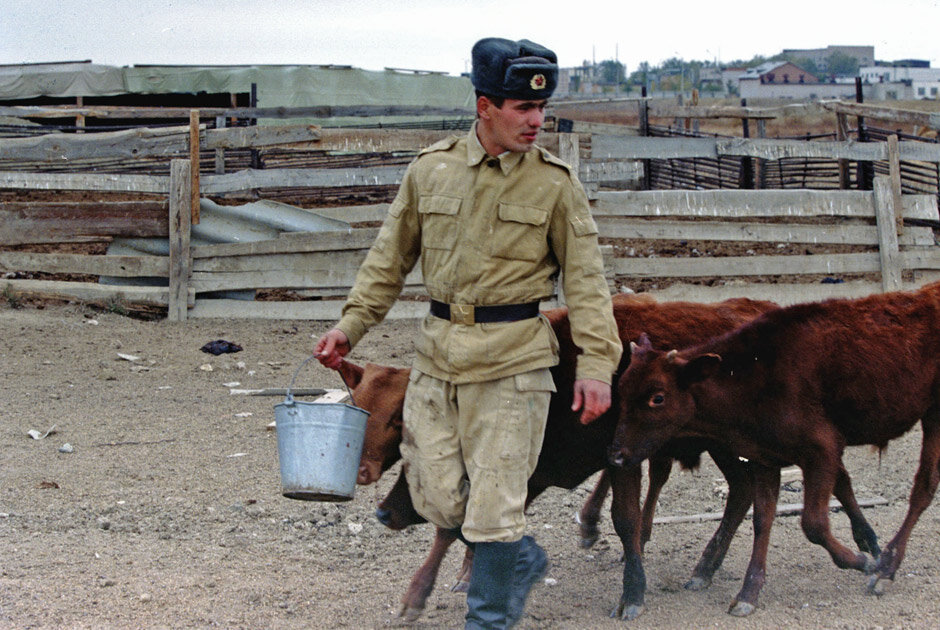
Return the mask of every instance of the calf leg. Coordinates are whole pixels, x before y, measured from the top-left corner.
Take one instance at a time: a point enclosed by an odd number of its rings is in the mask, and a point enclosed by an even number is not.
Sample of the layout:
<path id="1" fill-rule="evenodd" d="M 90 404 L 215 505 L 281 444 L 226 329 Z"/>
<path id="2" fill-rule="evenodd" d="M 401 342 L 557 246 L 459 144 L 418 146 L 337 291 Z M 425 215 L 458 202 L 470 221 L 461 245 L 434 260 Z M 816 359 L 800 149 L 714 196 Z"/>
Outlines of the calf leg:
<path id="1" fill-rule="evenodd" d="M 841 462 L 833 493 L 840 502 L 850 521 L 853 537 L 860 551 L 869 553 L 877 559 L 881 553 L 876 534 L 864 516 L 854 494 L 850 477 Z"/>
<path id="2" fill-rule="evenodd" d="M 940 481 L 940 471 L 937 466 L 940 461 L 940 414 L 936 408 L 932 408 L 922 419 L 923 439 L 919 466 L 916 472 L 910 496 L 908 511 L 897 534 L 888 544 L 882 554 L 868 585 L 869 592 L 878 593 L 878 585 L 881 578 L 893 579 L 903 559 L 906 549 L 906 545 L 912 530 L 921 515 L 931 502 Z"/>
<path id="3" fill-rule="evenodd" d="M 746 616 L 753 612 L 756 607 L 759 593 L 766 579 L 766 558 L 769 545 L 771 527 L 775 516 L 780 483 L 780 472 L 779 468 L 761 466 L 752 462 L 749 468 L 752 477 L 754 504 L 753 524 L 754 536 L 751 556 L 742 587 L 729 608 L 729 614 L 736 616 Z"/>
<path id="4" fill-rule="evenodd" d="M 646 497 L 643 502 L 642 513 L 641 550 L 645 548 L 646 543 L 650 540 L 655 512 L 660 494 L 671 473 L 674 460 L 670 457 L 660 457 L 654 456 L 649 459 L 649 483 Z"/>
<path id="5" fill-rule="evenodd" d="M 624 552 L 623 588 L 620 600 L 611 613 L 611 617 L 626 620 L 633 620 L 643 612 L 646 584 L 645 575 L 642 564 L 640 500 L 642 471 L 640 465 L 630 467 L 609 469 L 613 491 L 611 513 L 615 530 L 621 540 Z"/>
<path id="6" fill-rule="evenodd" d="M 727 552 L 733 537 L 753 502 L 753 483 L 746 465 L 735 456 L 725 451 L 708 451 L 712 458 L 725 477 L 729 490 L 724 512 L 718 528 L 706 546 L 700 559 L 693 571 L 691 579 L 683 586 L 690 590 L 702 590 L 710 585 L 714 574 L 721 565 Z"/>
<path id="7" fill-rule="evenodd" d="M 456 530 L 437 527 L 432 547 L 425 561 L 413 576 L 408 588 L 402 598 L 402 607 L 398 616 L 410 624 L 419 618 L 425 607 L 427 599 L 432 591 L 442 562 L 448 549 L 458 538 Z"/>
<path id="8" fill-rule="evenodd" d="M 593 490 L 586 500 L 577 516 L 580 533 L 580 547 L 585 548 L 593 547 L 599 536 L 598 524 L 602 507 L 611 486 L 609 474 L 605 468 L 601 473 Z"/>
<path id="9" fill-rule="evenodd" d="M 801 526 L 808 540 L 825 548 L 837 567 L 854 569 L 868 573 L 874 569 L 874 561 L 867 555 L 855 552 L 839 542 L 832 534 L 829 521 L 829 500 L 838 485 L 841 500 L 845 499 L 850 505 L 855 504 L 853 495 L 845 495 L 848 477 L 842 466 L 838 451 L 834 452 L 835 447 L 817 445 L 808 445 L 806 450 L 808 454 L 801 464 L 804 477 L 804 507 L 801 520 Z M 836 444 L 838 442 L 834 439 L 826 443 Z M 837 484 L 840 475 L 844 478 Z"/>

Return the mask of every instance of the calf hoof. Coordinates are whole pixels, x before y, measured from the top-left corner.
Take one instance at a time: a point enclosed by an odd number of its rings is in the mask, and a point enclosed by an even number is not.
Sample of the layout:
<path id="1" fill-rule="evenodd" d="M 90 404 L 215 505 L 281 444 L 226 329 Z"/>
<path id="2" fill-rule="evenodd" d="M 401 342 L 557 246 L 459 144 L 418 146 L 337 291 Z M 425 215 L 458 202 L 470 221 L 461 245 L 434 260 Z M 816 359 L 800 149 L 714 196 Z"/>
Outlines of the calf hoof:
<path id="1" fill-rule="evenodd" d="M 883 596 L 886 587 L 881 575 L 875 574 L 869 578 L 866 589 L 867 594 L 877 596 Z"/>
<path id="2" fill-rule="evenodd" d="M 874 574 L 876 570 L 878 565 L 878 561 L 874 558 L 870 556 L 866 556 L 864 565 L 861 571 L 866 575 L 870 575 Z"/>
<path id="3" fill-rule="evenodd" d="M 755 605 L 747 602 L 739 601 L 735 601 L 728 610 L 728 614 L 738 617 L 744 617 L 753 613 L 756 608 Z"/>
<path id="4" fill-rule="evenodd" d="M 469 586 L 469 582 L 464 579 L 459 579 L 454 585 L 451 589 L 452 592 L 464 593 L 468 592 Z"/>
<path id="5" fill-rule="evenodd" d="M 584 549 L 591 548 L 599 538 L 599 532 L 596 522 L 592 523 L 586 522 L 582 519 L 580 513 L 575 513 L 575 521 L 578 525 L 580 534 L 579 546 Z"/>
<path id="6" fill-rule="evenodd" d="M 418 620 L 423 612 L 423 607 L 417 607 L 405 605 L 402 608 L 399 613 L 399 619 L 405 624 L 412 624 Z"/>
<path id="7" fill-rule="evenodd" d="M 693 576 L 689 581 L 684 584 L 684 589 L 692 591 L 700 591 L 708 588 L 711 584 L 711 578 L 697 576 Z"/>
<path id="8" fill-rule="evenodd" d="M 621 601 L 616 608 L 611 612 L 610 617 L 616 619 L 618 618 L 625 621 L 631 621 L 637 619 L 642 613 L 645 607 L 641 604 L 625 604 Z"/>

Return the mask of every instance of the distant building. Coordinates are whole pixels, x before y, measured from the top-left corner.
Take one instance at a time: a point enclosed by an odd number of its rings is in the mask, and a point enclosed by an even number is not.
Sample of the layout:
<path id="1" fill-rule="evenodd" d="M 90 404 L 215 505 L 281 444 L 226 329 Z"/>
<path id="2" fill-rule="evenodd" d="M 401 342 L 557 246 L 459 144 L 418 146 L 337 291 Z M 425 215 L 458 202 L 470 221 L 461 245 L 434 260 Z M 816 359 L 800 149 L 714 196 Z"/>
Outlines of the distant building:
<path id="1" fill-rule="evenodd" d="M 821 98 L 839 98 L 854 97 L 855 92 L 854 83 L 832 82 L 822 82 L 813 74 L 788 61 L 771 61 L 749 69 L 740 76 L 738 83 L 739 93 L 742 98 L 767 98 L 772 99 L 789 98 L 801 100 L 813 100 Z"/>
<path id="2" fill-rule="evenodd" d="M 940 99 L 940 69 L 930 68 L 928 61 L 926 67 L 919 63 L 915 65 L 879 65 L 860 68 L 859 75 L 864 85 L 865 93 L 871 93 L 874 99 L 897 99 L 901 100 L 924 99 Z"/>
<path id="3" fill-rule="evenodd" d="M 875 65 L 874 46 L 850 46 L 832 45 L 818 49 L 784 49 L 781 54 L 791 59 L 807 59 L 813 62 L 817 70 L 821 74 L 828 73 L 830 57 L 834 54 L 838 54 L 857 59 L 859 67 Z"/>

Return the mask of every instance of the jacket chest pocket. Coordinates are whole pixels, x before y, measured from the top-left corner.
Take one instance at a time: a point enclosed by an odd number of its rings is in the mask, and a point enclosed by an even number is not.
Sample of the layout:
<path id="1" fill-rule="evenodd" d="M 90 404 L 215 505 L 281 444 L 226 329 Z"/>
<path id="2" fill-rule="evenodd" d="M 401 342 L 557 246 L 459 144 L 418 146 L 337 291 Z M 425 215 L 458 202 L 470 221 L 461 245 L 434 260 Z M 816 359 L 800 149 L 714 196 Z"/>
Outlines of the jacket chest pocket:
<path id="1" fill-rule="evenodd" d="M 420 196 L 418 210 L 421 222 L 422 238 L 422 248 L 453 250 L 456 244 L 457 234 L 457 219 L 461 201 L 460 197 L 452 197 L 437 195 Z"/>
<path id="2" fill-rule="evenodd" d="M 498 219 L 491 243 L 491 255 L 498 258 L 533 261 L 537 261 L 544 257 L 548 250 L 546 231 L 548 212 L 541 208 L 500 202 L 498 208 Z"/>

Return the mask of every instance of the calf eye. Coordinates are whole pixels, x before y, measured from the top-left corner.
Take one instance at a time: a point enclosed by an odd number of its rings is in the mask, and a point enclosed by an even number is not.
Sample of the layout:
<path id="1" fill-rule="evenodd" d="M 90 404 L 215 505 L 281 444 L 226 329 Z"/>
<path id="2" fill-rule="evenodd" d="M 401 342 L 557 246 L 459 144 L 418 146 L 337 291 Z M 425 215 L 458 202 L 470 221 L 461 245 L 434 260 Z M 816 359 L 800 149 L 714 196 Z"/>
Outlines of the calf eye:
<path id="1" fill-rule="evenodd" d="M 649 401 L 649 406 L 652 407 L 661 406 L 665 402 L 665 398 L 663 394 L 657 393 L 652 396 Z"/>

